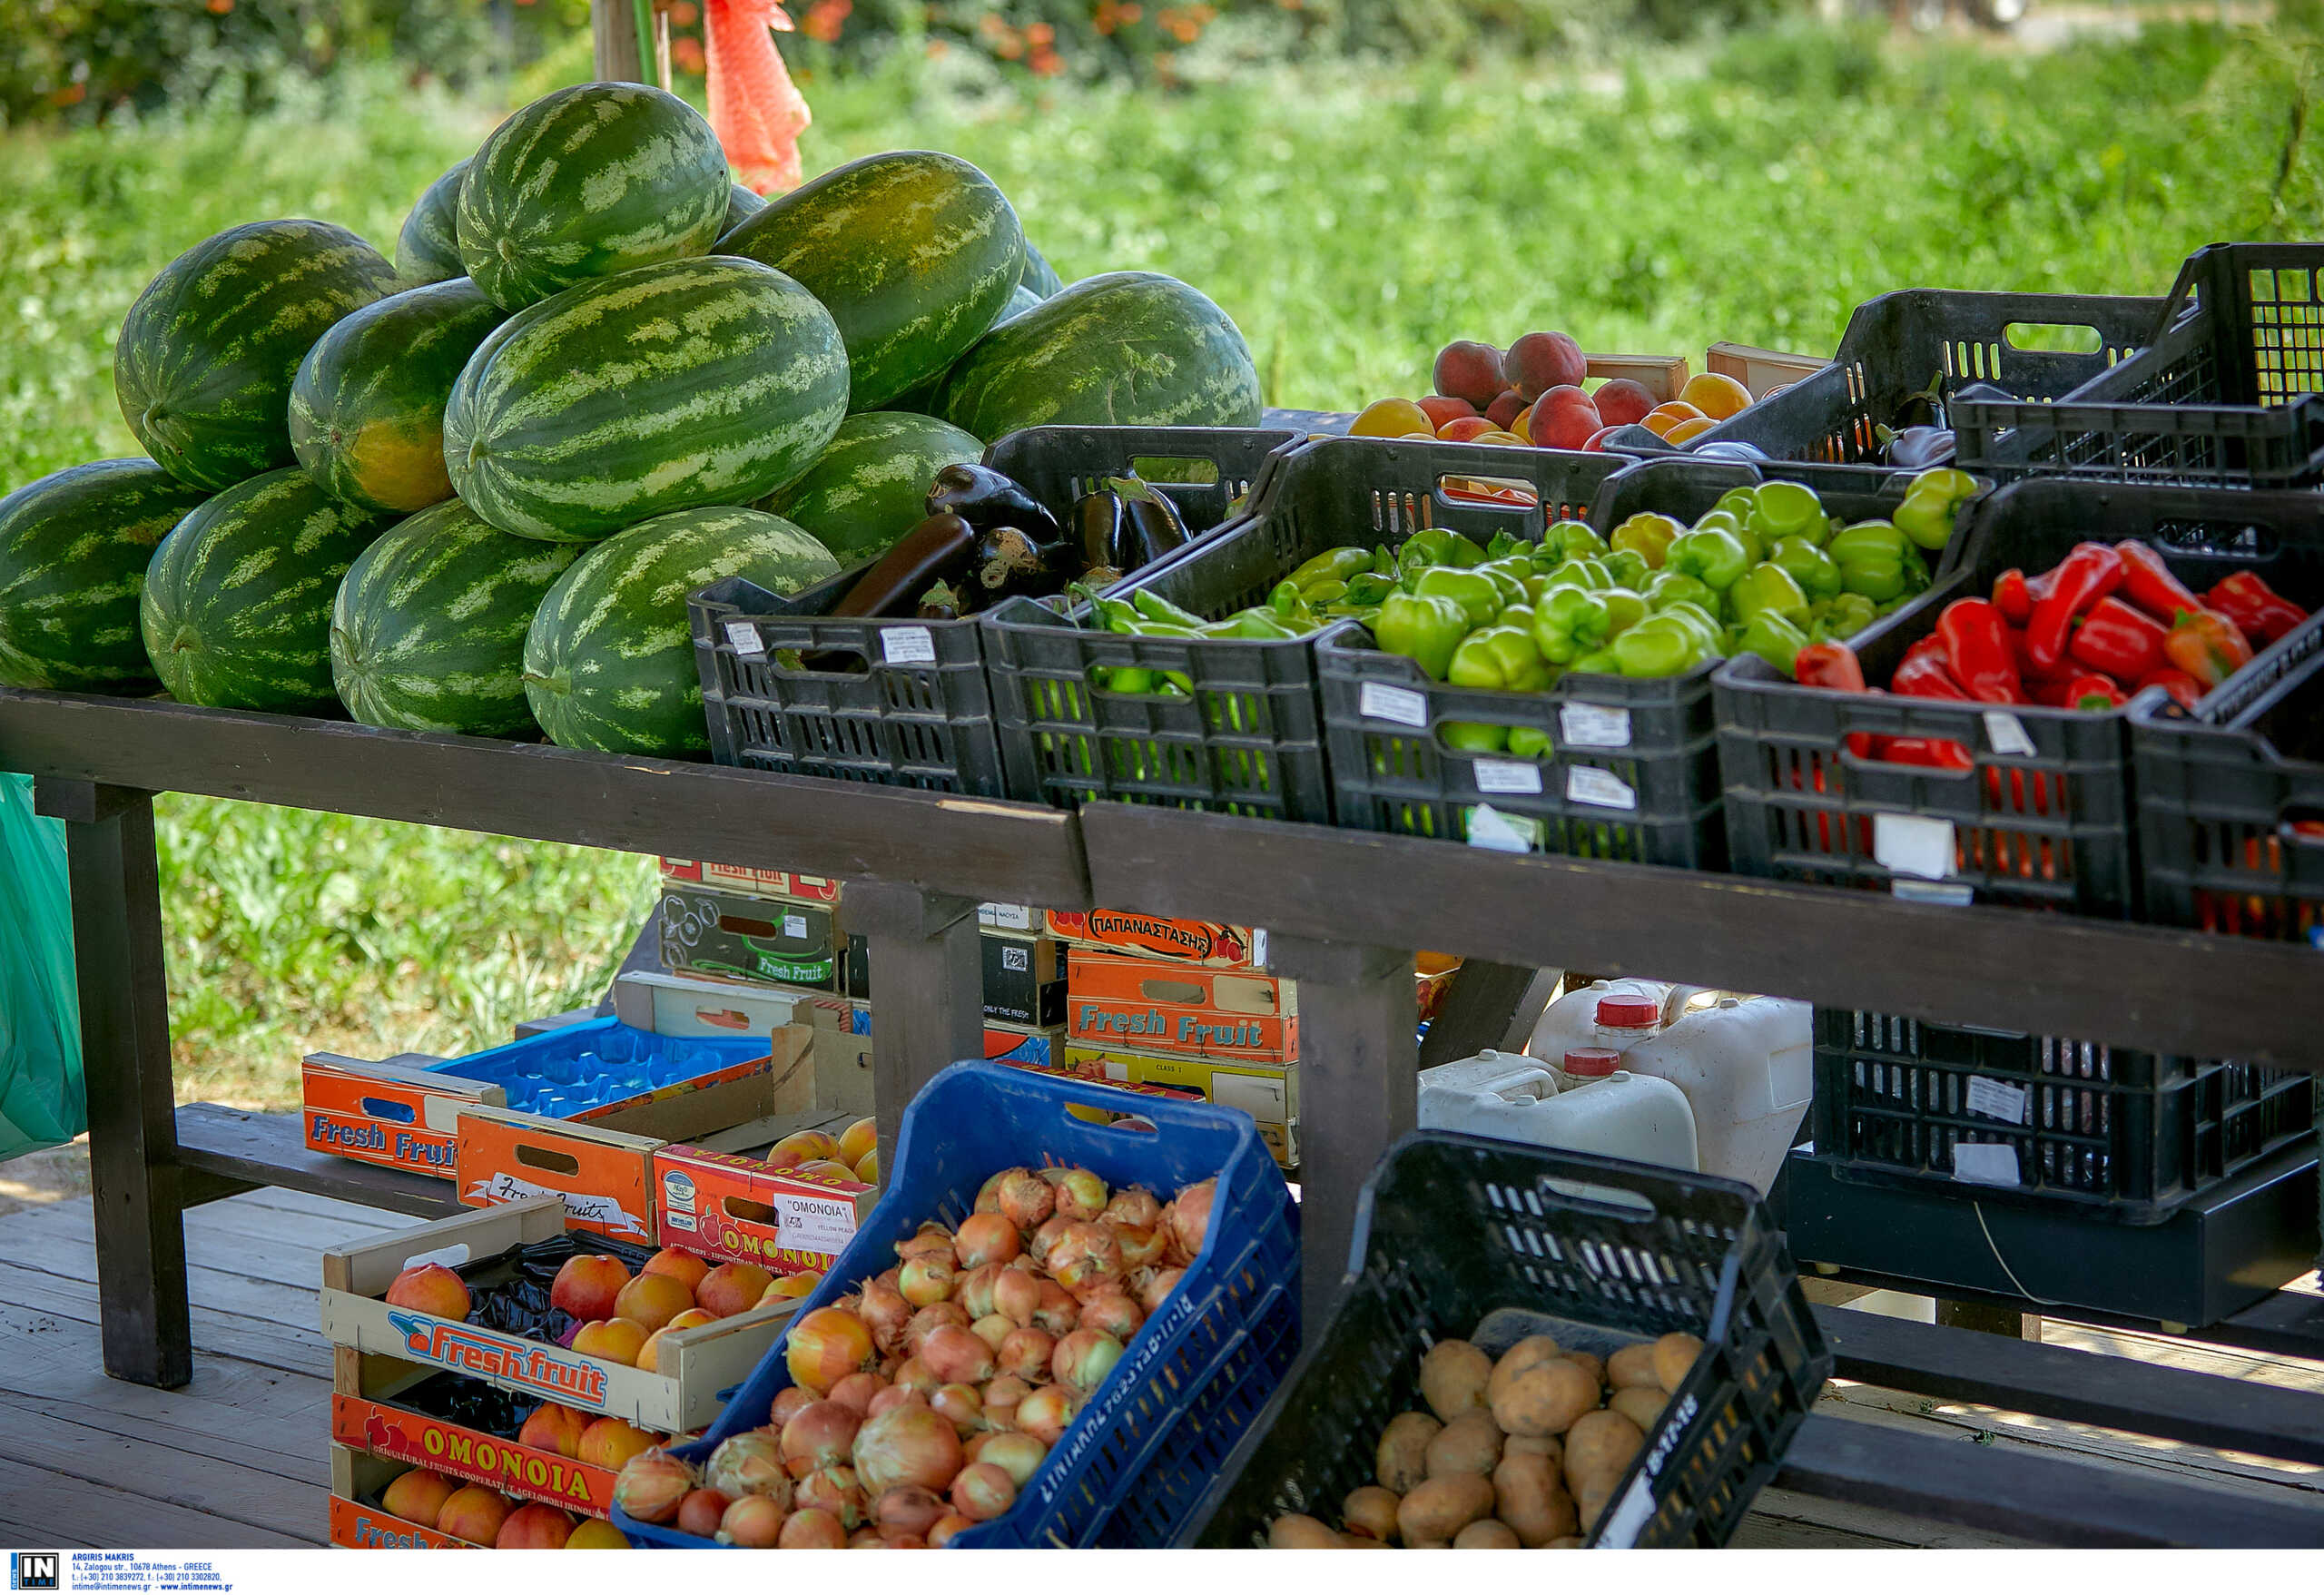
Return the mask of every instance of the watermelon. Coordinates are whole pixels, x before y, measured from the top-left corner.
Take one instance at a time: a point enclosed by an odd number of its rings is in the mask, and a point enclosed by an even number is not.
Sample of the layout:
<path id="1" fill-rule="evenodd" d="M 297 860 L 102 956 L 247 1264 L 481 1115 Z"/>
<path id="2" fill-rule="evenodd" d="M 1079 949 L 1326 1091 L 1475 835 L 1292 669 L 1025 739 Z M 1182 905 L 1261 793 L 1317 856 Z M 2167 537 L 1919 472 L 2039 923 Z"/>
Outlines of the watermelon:
<path id="1" fill-rule="evenodd" d="M 450 497 L 451 487 L 444 462 L 443 412 L 453 383 L 475 349 L 506 317 L 465 277 L 392 294 L 343 320 L 319 339 L 300 367 L 290 394 L 289 423 L 293 449 L 300 467 L 333 495 L 366 508 L 412 512 Z"/>
<path id="2" fill-rule="evenodd" d="M 845 566 L 879 556 L 926 516 L 925 500 L 931 479 L 943 465 L 980 460 L 983 448 L 977 438 L 932 417 L 897 411 L 868 411 L 848 417 L 807 474 L 753 507 L 786 517 L 805 528 Z"/>
<path id="3" fill-rule="evenodd" d="M 513 311 L 583 281 L 645 265 L 706 253 L 725 222 L 730 185 L 724 153 L 708 123 L 680 98 L 647 84 L 592 83 L 552 93 L 515 113 L 487 137 L 462 178 L 457 209 L 458 245 L 465 271 L 493 301 Z"/>
<path id="4" fill-rule="evenodd" d="M 993 440 L 1025 427 L 1046 424 L 1253 427 L 1261 418 L 1260 387 L 1249 350 L 1231 320 L 1211 300 L 1184 282 L 1151 272 L 1116 272 L 1083 280 L 991 331 L 950 369 L 938 399 L 936 414 L 979 437 Z"/>
<path id="5" fill-rule="evenodd" d="M 581 554 L 580 547 L 512 537 L 487 525 L 455 498 L 396 523 L 355 558 L 339 586 L 331 615 L 329 656 L 339 697 L 358 721 L 379 726 L 500 737 L 537 734 L 523 681 L 524 639 L 535 614 L 553 583 Z"/>
<path id="6" fill-rule="evenodd" d="M 953 156 L 930 152 L 903 152 L 872 156 L 839 168 L 775 200 L 720 243 L 722 251 L 759 261 L 796 278 L 830 310 L 848 349 L 852 410 L 873 410 L 941 371 L 993 325 L 1022 270 L 1022 235 L 1009 201 L 977 168 Z"/>
<path id="7" fill-rule="evenodd" d="M 217 494 L 191 513 L 162 540 L 148 568 L 140 608 L 144 647 L 162 684 L 181 702 L 219 707 L 298 711 L 330 702 L 333 694 L 328 634 L 333 596 L 350 564 L 394 519 L 335 500 L 302 471 L 291 468 L 263 475 Z"/>
<path id="8" fill-rule="evenodd" d="M 1005 324 L 1044 302 L 1042 297 L 1020 283 L 1013 289 L 995 325 Z"/>
<path id="9" fill-rule="evenodd" d="M 1029 239 L 1025 245 L 1025 263 L 1019 280 L 1019 286 L 1028 290 L 1038 299 L 1047 299 L 1060 291 L 1064 285 L 1058 272 Z"/>
<path id="10" fill-rule="evenodd" d="M 177 480 L 149 458 L 110 459 L 66 468 L 0 497 L 0 684 L 34 689 L 123 693 L 152 692 L 154 685 L 139 625 L 137 607 L 155 545 L 207 495 Z"/>
<path id="11" fill-rule="evenodd" d="M 471 158 L 463 158 L 428 186 L 414 205 L 399 231 L 395 262 L 400 281 L 415 286 L 460 278 L 467 271 L 458 251 L 456 216 L 458 191 Z"/>
<path id="12" fill-rule="evenodd" d="M 831 316 L 800 283 L 759 263 L 721 255 L 638 269 L 574 287 L 513 317 L 481 344 L 454 385 L 445 420 L 445 461 L 457 492 L 479 516 L 504 531 L 554 541 L 593 541 L 649 516 L 694 506 L 748 503 L 802 476 L 833 435 L 847 409 L 847 356 Z"/>
<path id="13" fill-rule="evenodd" d="M 364 241 L 342 228 L 312 220 L 249 223 L 221 232 L 178 257 L 153 280 L 132 305 L 117 338 L 114 364 L 116 396 L 125 420 L 150 455 L 182 482 L 218 489 L 293 461 L 285 417 L 290 391 L 300 360 L 316 340 L 336 321 L 395 290 L 394 268 Z"/>
<path id="14" fill-rule="evenodd" d="M 703 752 L 708 744 L 687 605 L 690 594 L 725 576 L 740 576 L 778 593 L 792 593 L 838 572 L 839 565 L 829 551 L 789 520 L 743 507 L 683 510 L 643 522 L 586 551 L 551 587 L 532 621 L 524 647 L 525 686 L 534 714 L 550 739 L 562 746 L 606 752 L 675 755 Z"/>
<path id="15" fill-rule="evenodd" d="M 720 230 L 719 242 L 723 244 L 724 240 L 743 222 L 765 208 L 767 202 L 762 195 L 739 183 L 732 183 L 729 189 L 728 203 Z"/>

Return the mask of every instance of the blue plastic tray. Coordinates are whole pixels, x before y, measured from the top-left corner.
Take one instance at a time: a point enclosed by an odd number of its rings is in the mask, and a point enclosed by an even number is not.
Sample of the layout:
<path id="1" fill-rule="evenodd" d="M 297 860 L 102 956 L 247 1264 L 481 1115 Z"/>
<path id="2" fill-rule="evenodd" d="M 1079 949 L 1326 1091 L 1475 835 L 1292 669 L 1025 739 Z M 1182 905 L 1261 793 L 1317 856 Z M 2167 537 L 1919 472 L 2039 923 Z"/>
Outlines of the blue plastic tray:
<path id="1" fill-rule="evenodd" d="M 1135 1335 L 1120 1363 L 1042 1463 L 1009 1514 L 959 1534 L 958 1547 L 1164 1547 L 1187 1519 L 1244 1431 L 1264 1408 L 1299 1349 L 1299 1251 L 1290 1192 L 1250 1117 L 1235 1110 L 1132 1094 L 980 1062 L 955 1064 L 929 1083 L 904 1114 L 890 1189 L 800 1312 L 827 1305 L 894 1262 L 893 1247 L 931 1216 L 952 1226 L 968 1216 L 982 1181 L 1001 1168 L 1053 1159 L 1089 1167 L 1114 1186 L 1142 1183 L 1164 1196 L 1215 1173 L 1219 1179 L 1206 1245 L 1167 1305 Z M 700 1441 L 671 1450 L 698 1466 L 726 1436 L 766 1423 L 775 1397 L 793 1383 L 779 1342 Z M 706 1550 L 715 1543 L 616 1512 L 615 1521 L 635 1543 Z M 1075 1117 L 1075 1108 L 1132 1117 L 1152 1129 Z"/>
<path id="2" fill-rule="evenodd" d="M 606 1105 L 714 1072 L 768 1052 L 763 1038 L 685 1038 L 657 1035 L 605 1018 L 578 1022 L 433 1067 L 430 1070 L 502 1086 L 509 1109 L 566 1119 Z"/>

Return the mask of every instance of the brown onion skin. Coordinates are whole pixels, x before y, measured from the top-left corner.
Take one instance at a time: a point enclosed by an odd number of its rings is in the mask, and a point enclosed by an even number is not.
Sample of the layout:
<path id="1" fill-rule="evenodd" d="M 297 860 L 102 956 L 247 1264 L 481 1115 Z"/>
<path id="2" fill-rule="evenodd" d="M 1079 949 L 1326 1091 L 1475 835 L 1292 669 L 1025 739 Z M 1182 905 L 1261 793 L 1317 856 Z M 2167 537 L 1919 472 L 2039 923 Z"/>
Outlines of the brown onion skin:
<path id="1" fill-rule="evenodd" d="M 865 1419 L 851 1406 L 832 1399 L 814 1403 L 799 1413 L 783 1429 L 782 1453 L 786 1467 L 794 1479 L 850 1460 L 855 1437 Z"/>
<path id="2" fill-rule="evenodd" d="M 941 1548 L 949 1544 L 959 1532 L 974 1526 L 970 1520 L 948 1511 L 948 1514 L 932 1525 L 927 1535 L 927 1543 L 933 1548 Z"/>
<path id="3" fill-rule="evenodd" d="M 929 1530 L 951 1510 L 944 1498 L 920 1485 L 904 1485 L 885 1492 L 875 1504 L 873 1517 L 882 1532 L 925 1536 Z"/>
<path id="4" fill-rule="evenodd" d="M 777 1544 L 783 1549 L 840 1550 L 847 1545 L 847 1531 L 832 1513 L 819 1509 L 808 1508 L 795 1511 L 785 1521 Z"/>
<path id="5" fill-rule="evenodd" d="M 951 1482 L 950 1499 L 954 1511 L 976 1521 L 990 1521 L 1006 1512 L 1015 1502 L 1017 1489 L 1013 1478 L 998 1464 L 980 1462 L 965 1467 Z"/>
<path id="6" fill-rule="evenodd" d="M 916 1483 L 935 1491 L 946 1487 L 961 1467 L 962 1454 L 959 1435 L 950 1422 L 927 1406 L 912 1403 L 868 1421 L 856 1437 L 853 1454 L 857 1475 L 867 1490 L 883 1492 L 898 1485 Z"/>

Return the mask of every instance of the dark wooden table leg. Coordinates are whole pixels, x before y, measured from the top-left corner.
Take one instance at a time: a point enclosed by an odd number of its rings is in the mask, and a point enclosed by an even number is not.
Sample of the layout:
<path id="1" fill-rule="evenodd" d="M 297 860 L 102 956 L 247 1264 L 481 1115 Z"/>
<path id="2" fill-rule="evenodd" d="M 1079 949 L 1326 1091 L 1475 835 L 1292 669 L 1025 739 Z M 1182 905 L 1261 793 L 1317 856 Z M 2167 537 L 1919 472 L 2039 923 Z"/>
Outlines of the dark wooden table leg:
<path id="1" fill-rule="evenodd" d="M 1317 1334 L 1346 1270 L 1359 1191 L 1390 1146 L 1415 1123 L 1417 1057 L 1413 959 L 1410 952 L 1275 936 L 1271 939 L 1270 969 L 1299 980 L 1300 1037 L 1299 1092 L 1304 1322 L 1308 1334 Z"/>
<path id="2" fill-rule="evenodd" d="M 1546 1002 L 1548 987 L 1555 984 L 1554 972 L 1469 960 L 1455 972 L 1420 1049 L 1421 1068 L 1467 1058 L 1484 1049 L 1521 1050 Z"/>
<path id="3" fill-rule="evenodd" d="M 114 1378 L 164 1388 L 182 1387 L 192 1377 L 192 1352 L 169 1032 L 168 999 L 151 793 L 44 778 L 35 788 L 39 811 L 65 820 L 84 1058 L 90 1121 L 90 1158 L 104 1368 Z"/>
<path id="4" fill-rule="evenodd" d="M 976 900 L 886 883 L 849 882 L 844 897 L 849 930 L 865 935 L 873 996 L 873 1086 L 881 1169 L 893 1167 L 894 1141 L 904 1108 L 925 1083 L 951 1062 L 983 1058 L 981 974 Z"/>

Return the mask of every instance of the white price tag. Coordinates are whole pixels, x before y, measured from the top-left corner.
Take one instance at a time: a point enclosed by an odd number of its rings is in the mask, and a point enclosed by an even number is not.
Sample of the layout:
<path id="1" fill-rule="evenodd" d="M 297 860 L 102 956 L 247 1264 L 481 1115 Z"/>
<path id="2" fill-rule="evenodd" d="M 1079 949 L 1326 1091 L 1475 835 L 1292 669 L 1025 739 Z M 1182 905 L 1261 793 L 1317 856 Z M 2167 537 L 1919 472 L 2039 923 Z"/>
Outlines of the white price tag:
<path id="1" fill-rule="evenodd" d="M 783 930 L 786 940 L 803 940 L 807 933 L 807 924 L 803 915 L 785 914 L 783 921 Z"/>
<path id="2" fill-rule="evenodd" d="M 729 643 L 738 656 L 747 658 L 763 658 L 765 652 L 763 641 L 754 625 L 747 621 L 731 620 L 724 623 L 724 630 Z"/>
<path id="3" fill-rule="evenodd" d="M 1542 790 L 1541 768 L 1532 763 L 1487 758 L 1477 758 L 1472 765 L 1474 778 L 1480 793 L 1500 794 L 1539 794 Z"/>
<path id="4" fill-rule="evenodd" d="M 1984 713 L 1983 718 L 1989 743 L 1993 752 L 1998 754 L 2030 756 L 2036 753 L 2036 748 L 2024 724 L 2014 714 L 2000 710 L 1988 710 Z"/>
<path id="5" fill-rule="evenodd" d="M 1521 854 L 1534 851 L 1532 822 L 1502 813 L 1489 805 L 1480 803 L 1467 811 L 1467 841 L 1469 845 L 1493 851 Z"/>
<path id="6" fill-rule="evenodd" d="M 1967 1082 L 1966 1105 L 1970 1112 L 2015 1125 L 2026 1123 L 2027 1093 L 2024 1088 L 1974 1074 Z"/>
<path id="7" fill-rule="evenodd" d="M 1378 683 L 1364 683 L 1359 693 L 1359 712 L 1365 718 L 1384 720 L 1416 728 L 1424 728 L 1428 723 L 1427 700 L 1423 693 Z"/>
<path id="8" fill-rule="evenodd" d="M 1620 1501 L 1616 1503 L 1599 1533 L 1597 1542 L 1601 1549 L 1627 1549 L 1634 1546 L 1639 1533 L 1651 1518 L 1655 1503 L 1649 1479 L 1642 1473 L 1635 1479 Z"/>
<path id="9" fill-rule="evenodd" d="M 1945 882 L 1931 881 L 1900 876 L 1893 879 L 1890 885 L 1891 895 L 1897 900 L 1952 907 L 1968 907 L 1974 900 L 1974 889 L 1966 882 L 1949 881 Z"/>
<path id="10" fill-rule="evenodd" d="M 1610 772 L 1590 765 L 1569 766 L 1566 791 L 1567 800 L 1571 802 L 1625 810 L 1636 810 L 1637 801 L 1634 790 Z"/>
<path id="11" fill-rule="evenodd" d="M 2016 1186 L 2022 1184 L 2018 1155 L 2014 1147 L 2004 1144 L 1958 1143 L 1954 1149 L 1954 1175 L 1958 1181 L 2003 1186 Z"/>
<path id="12" fill-rule="evenodd" d="M 1883 813 L 1874 816 L 1874 855 L 1876 861 L 1896 874 L 1940 881 L 1951 874 L 1955 858 L 1955 833 L 1951 822 L 1923 816 Z"/>
<path id="13" fill-rule="evenodd" d="M 832 1255 L 844 1251 L 855 1235 L 857 1225 L 853 1202 L 846 1196 L 813 1197 L 785 1193 L 772 1194 L 770 1203 L 777 1214 L 779 1242 L 783 1249 Z"/>
<path id="14" fill-rule="evenodd" d="M 935 664 L 937 656 L 931 631 L 923 626 L 884 627 L 881 633 L 883 661 L 890 665 L 911 665 Z"/>
<path id="15" fill-rule="evenodd" d="M 1626 748 L 1631 744 L 1631 716 L 1627 709 L 1575 702 L 1561 705 L 1559 715 L 1562 741 L 1570 747 Z"/>

